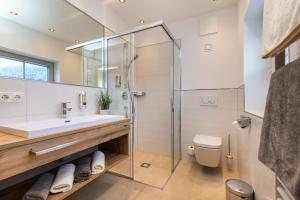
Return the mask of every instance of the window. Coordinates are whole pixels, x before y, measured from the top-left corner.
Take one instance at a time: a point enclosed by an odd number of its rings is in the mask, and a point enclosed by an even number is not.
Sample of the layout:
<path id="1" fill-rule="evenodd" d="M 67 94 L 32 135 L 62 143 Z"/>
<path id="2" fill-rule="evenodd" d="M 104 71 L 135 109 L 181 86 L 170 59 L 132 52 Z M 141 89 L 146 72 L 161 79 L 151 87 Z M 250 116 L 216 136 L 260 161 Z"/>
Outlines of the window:
<path id="1" fill-rule="evenodd" d="M 51 82 L 55 79 L 53 77 L 54 71 L 54 63 L 49 62 L 33 58 L 15 54 L 3 51 L 0 51 L 0 76 L 8 77 L 13 78 L 18 78 L 23 79 L 40 81 Z"/>
<path id="2" fill-rule="evenodd" d="M 289 55 L 289 48 L 285 48 L 285 52 L 284 50 L 285 54 L 285 65 L 289 64 L 290 60 Z"/>

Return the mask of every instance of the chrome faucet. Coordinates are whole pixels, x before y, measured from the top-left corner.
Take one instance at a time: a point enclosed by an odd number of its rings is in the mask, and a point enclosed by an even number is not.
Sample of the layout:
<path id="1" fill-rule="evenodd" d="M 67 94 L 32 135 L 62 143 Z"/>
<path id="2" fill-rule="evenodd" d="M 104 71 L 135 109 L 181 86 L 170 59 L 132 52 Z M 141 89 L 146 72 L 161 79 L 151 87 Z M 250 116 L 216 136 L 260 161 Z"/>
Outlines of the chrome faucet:
<path id="1" fill-rule="evenodd" d="M 72 108 L 67 106 L 69 105 L 67 104 L 70 104 L 70 102 L 64 102 L 60 105 L 62 105 L 62 118 L 67 118 L 68 116 L 68 112 L 72 110 Z"/>

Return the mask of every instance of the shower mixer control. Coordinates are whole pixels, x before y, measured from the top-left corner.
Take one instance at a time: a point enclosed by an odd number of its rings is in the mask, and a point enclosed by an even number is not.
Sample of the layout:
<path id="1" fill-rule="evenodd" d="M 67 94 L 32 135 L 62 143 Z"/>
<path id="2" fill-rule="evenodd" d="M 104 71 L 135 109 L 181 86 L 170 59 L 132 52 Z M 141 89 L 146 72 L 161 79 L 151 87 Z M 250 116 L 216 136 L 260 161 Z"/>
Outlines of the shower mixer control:
<path id="1" fill-rule="evenodd" d="M 124 100 L 128 100 L 128 93 L 127 92 L 123 92 L 122 95 L 122 99 Z"/>

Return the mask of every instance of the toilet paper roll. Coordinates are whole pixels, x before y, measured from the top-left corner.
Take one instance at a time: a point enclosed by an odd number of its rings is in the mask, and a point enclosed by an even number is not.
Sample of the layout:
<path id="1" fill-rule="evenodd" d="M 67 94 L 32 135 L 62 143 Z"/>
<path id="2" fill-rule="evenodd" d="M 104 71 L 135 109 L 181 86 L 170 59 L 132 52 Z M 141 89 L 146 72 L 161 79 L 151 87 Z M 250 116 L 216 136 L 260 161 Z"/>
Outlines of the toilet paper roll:
<path id="1" fill-rule="evenodd" d="M 238 121 L 233 121 L 235 122 L 232 122 L 233 127 L 238 130 L 240 131 L 243 129 L 239 126 Z"/>
<path id="2" fill-rule="evenodd" d="M 190 145 L 189 147 L 188 145 L 188 155 L 193 156 L 194 154 L 194 147 Z"/>

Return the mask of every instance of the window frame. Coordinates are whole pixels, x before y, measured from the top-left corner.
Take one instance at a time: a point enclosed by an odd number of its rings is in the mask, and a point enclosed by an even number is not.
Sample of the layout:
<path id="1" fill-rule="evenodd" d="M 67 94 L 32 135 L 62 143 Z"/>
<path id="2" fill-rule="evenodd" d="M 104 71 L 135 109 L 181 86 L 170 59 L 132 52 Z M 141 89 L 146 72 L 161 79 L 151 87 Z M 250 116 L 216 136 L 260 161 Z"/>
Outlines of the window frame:
<path id="1" fill-rule="evenodd" d="M 54 82 L 54 63 L 31 57 L 25 56 L 18 54 L 13 53 L 1 50 L 0 51 L 0 57 L 16 61 L 22 62 L 23 64 L 23 78 L 21 79 L 35 81 L 50 82 Z M 26 76 L 26 70 L 25 65 L 27 64 L 25 63 L 38 65 L 46 67 L 48 72 L 47 78 L 48 80 L 46 81 L 30 79 L 26 79 L 25 74 Z M 18 78 L 12 77 L 6 76 L 9 78 L 20 79 Z M 0 76 L 1 78 L 1 74 Z"/>

